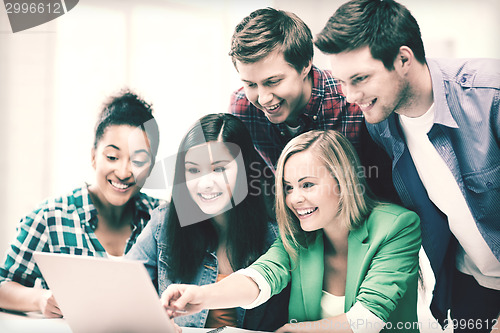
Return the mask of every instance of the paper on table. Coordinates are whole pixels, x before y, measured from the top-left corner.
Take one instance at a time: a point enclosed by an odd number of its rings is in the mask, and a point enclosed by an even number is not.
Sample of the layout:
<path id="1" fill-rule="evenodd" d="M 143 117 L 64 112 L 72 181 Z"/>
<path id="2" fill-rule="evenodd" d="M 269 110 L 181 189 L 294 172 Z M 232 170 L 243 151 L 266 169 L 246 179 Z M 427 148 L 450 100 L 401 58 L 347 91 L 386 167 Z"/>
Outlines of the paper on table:
<path id="1" fill-rule="evenodd" d="M 0 332 L 7 333 L 30 333 L 34 332 L 41 333 L 71 333 L 70 327 L 65 323 L 63 319 L 20 319 L 6 320 L 2 319 L 0 322 Z"/>
<path id="2" fill-rule="evenodd" d="M 214 332 L 220 333 L 218 332 L 225 333 L 242 333 L 246 332 L 261 333 L 267 333 L 269 332 L 260 331 L 256 331 L 243 329 L 230 327 L 225 326 L 227 327 L 222 327 L 218 329 L 215 329 L 211 331 L 206 332 L 208 333 L 212 332 L 216 333 Z"/>

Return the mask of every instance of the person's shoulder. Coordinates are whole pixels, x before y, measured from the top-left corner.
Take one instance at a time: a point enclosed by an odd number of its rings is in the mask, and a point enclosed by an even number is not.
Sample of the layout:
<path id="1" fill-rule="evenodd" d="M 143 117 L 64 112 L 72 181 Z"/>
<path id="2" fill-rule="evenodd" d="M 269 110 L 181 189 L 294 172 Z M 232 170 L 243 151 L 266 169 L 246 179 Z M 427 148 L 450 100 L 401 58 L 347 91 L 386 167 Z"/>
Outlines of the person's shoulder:
<path id="1" fill-rule="evenodd" d="M 380 141 L 380 138 L 377 136 L 379 136 L 381 131 L 386 127 L 387 127 L 387 119 L 384 119 L 383 121 L 376 123 L 371 123 L 365 122 L 367 131 L 371 134 L 372 138 L 376 141 Z"/>
<path id="2" fill-rule="evenodd" d="M 397 217 L 404 214 L 415 214 L 414 212 L 406 208 L 396 204 L 390 203 L 384 203 L 377 205 L 373 210 L 371 214 L 372 215 L 381 215 L 392 216 Z"/>
<path id="3" fill-rule="evenodd" d="M 394 122 L 396 115 L 392 112 L 387 118 L 377 123 L 369 123 L 365 120 L 366 128 L 367 130 L 373 140 L 380 145 L 384 146 L 386 151 L 392 151 L 393 143 L 395 139 L 391 130 L 390 122 Z"/>
<path id="4" fill-rule="evenodd" d="M 151 218 L 148 224 L 150 224 L 150 229 L 151 227 L 154 231 L 155 235 L 157 235 L 162 232 L 162 231 L 166 226 L 166 218 L 168 214 L 169 207 L 169 203 L 165 201 L 163 201 L 153 210 L 151 214 Z"/>
<path id="5" fill-rule="evenodd" d="M 246 96 L 243 86 L 232 93 L 230 97 L 230 105 L 229 109 L 230 113 L 237 115 L 245 111 L 249 108 L 250 108 L 251 104 Z"/>
<path id="6" fill-rule="evenodd" d="M 314 77 L 319 76 L 326 78 L 328 78 L 332 77 L 331 72 L 330 70 L 320 68 L 313 64 L 311 69 Z"/>
<path id="7" fill-rule="evenodd" d="M 232 95 L 231 93 L 231 98 L 235 100 L 245 99 L 248 100 L 246 97 L 245 90 L 244 92 L 244 87 L 241 87 L 233 91 Z"/>
<path id="8" fill-rule="evenodd" d="M 257 126 L 257 123 L 267 123 L 267 117 L 250 102 L 247 98 L 243 89 L 243 87 L 232 94 L 229 107 L 229 113 L 235 116 L 248 126 Z"/>
<path id="9" fill-rule="evenodd" d="M 321 69 L 313 65 L 312 69 L 313 75 L 313 89 L 317 94 L 324 95 L 324 98 L 331 99 L 344 99 L 345 97 L 342 92 L 342 90 L 339 81 L 334 78 L 330 70 Z"/>
<path id="10" fill-rule="evenodd" d="M 137 200 L 141 202 L 149 211 L 152 211 L 163 204 L 167 203 L 166 202 L 165 200 L 159 198 L 153 197 L 143 192 L 139 192 Z"/>
<path id="11" fill-rule="evenodd" d="M 153 216 L 158 217 L 160 217 L 161 220 L 165 219 L 168 213 L 169 209 L 169 202 L 163 201 L 153 210 Z"/>
<path id="12" fill-rule="evenodd" d="M 25 225 L 37 225 L 38 229 L 40 224 L 47 224 L 58 223 L 63 219 L 74 216 L 76 214 L 80 214 L 83 207 L 90 207 L 88 192 L 85 187 L 82 186 L 69 191 L 65 194 L 58 196 L 51 196 L 42 201 L 29 213 L 20 222 Z"/>
<path id="13" fill-rule="evenodd" d="M 432 58 L 427 60 L 432 75 L 437 69 L 441 72 L 445 81 L 449 81 L 457 84 L 465 88 L 493 88 L 500 89 L 500 59 L 485 58 L 447 59 Z"/>
<path id="14" fill-rule="evenodd" d="M 322 69 L 314 65 L 313 64 L 312 69 L 313 79 L 315 83 L 318 82 L 325 87 L 336 86 L 338 83 L 333 77 L 330 70 Z"/>
<path id="15" fill-rule="evenodd" d="M 373 209 L 366 223 L 367 223 L 368 227 L 380 228 L 381 226 L 385 226 L 388 228 L 392 228 L 399 223 L 404 225 L 408 224 L 419 223 L 419 219 L 418 215 L 414 212 L 401 206 L 395 204 L 389 203 L 380 204 Z"/>
<path id="16" fill-rule="evenodd" d="M 77 211 L 80 207 L 86 206 L 90 204 L 90 198 L 89 200 L 88 190 L 85 186 L 81 186 L 69 191 L 63 195 L 50 197 L 41 203 L 39 207 L 44 210 L 48 211 L 53 210 L 63 210 L 68 212 Z"/>
<path id="17" fill-rule="evenodd" d="M 266 234 L 266 245 L 270 246 L 279 236 L 279 229 L 278 225 L 276 221 L 268 221 L 267 225 Z"/>
<path id="18" fill-rule="evenodd" d="M 420 220 L 418 216 L 415 212 L 394 204 L 381 204 L 372 210 L 371 214 L 365 223 L 366 232 L 371 243 L 384 243 L 388 244 L 393 241 L 397 240 L 408 245 L 420 247 L 421 243 L 421 235 Z"/>

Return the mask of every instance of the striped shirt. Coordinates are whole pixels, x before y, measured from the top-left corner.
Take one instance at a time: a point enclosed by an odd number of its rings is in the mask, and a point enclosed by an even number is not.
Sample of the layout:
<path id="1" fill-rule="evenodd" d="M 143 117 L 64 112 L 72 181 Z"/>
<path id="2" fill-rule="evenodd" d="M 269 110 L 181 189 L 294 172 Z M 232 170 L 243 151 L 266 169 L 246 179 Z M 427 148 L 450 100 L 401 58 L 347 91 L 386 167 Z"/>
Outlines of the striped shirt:
<path id="1" fill-rule="evenodd" d="M 44 202 L 35 210 L 21 220 L 18 226 L 16 239 L 10 245 L 7 251 L 4 264 L 0 269 L 0 283 L 7 281 L 14 281 L 28 287 L 33 287 L 38 278 L 43 287 L 48 288 L 35 264 L 32 254 L 36 251 L 106 257 L 106 251 L 95 235 L 98 221 L 98 212 L 91 200 L 87 186 L 85 185 L 62 197 L 50 199 Z M 137 237 L 149 221 L 152 210 L 160 204 L 161 200 L 150 197 L 140 192 L 134 199 L 135 203 L 135 210 L 132 225 L 132 233 L 126 244 L 125 253 L 129 251 Z"/>

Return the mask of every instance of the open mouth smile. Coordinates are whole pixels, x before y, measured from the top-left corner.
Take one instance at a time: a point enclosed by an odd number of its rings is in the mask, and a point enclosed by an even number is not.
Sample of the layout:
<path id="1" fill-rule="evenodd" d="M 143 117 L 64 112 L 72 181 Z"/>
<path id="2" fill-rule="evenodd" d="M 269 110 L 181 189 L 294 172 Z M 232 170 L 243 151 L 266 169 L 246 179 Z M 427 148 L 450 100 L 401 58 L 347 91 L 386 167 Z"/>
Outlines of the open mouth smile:
<path id="1" fill-rule="evenodd" d="M 126 190 L 134 184 L 131 183 L 127 184 L 119 182 L 116 182 L 112 180 L 108 180 L 109 183 L 115 188 L 121 191 L 125 191 Z"/>
<path id="2" fill-rule="evenodd" d="M 371 101 L 367 103 L 362 104 L 358 104 L 361 109 L 364 110 L 371 108 L 373 105 L 377 100 L 376 98 Z"/>
<path id="3" fill-rule="evenodd" d="M 313 208 L 297 209 L 296 210 L 297 214 L 299 218 L 304 218 L 309 216 L 318 210 L 318 207 Z"/>
<path id="4" fill-rule="evenodd" d="M 222 195 L 224 193 L 220 192 L 216 192 L 218 193 L 198 193 L 198 195 L 202 200 L 203 201 L 212 201 L 216 199 Z"/>
<path id="5" fill-rule="evenodd" d="M 282 101 L 278 103 L 268 107 L 264 107 L 267 112 L 272 113 L 276 112 L 280 107 L 283 101 Z"/>

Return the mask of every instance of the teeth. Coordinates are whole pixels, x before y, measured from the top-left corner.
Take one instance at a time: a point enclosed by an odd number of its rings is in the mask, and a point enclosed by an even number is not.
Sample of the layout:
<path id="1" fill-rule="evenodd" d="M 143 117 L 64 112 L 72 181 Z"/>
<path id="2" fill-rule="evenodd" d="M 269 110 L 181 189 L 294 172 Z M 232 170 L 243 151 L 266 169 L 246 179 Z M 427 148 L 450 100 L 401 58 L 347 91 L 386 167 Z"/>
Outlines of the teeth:
<path id="1" fill-rule="evenodd" d="M 316 211 L 317 208 L 309 208 L 305 209 L 298 209 L 296 210 L 298 214 L 298 215 L 302 216 L 310 214 L 315 211 Z"/>
<path id="2" fill-rule="evenodd" d="M 125 189 L 131 186 L 129 185 L 131 184 L 116 183 L 118 182 L 111 181 L 111 184 L 115 187 L 121 189 Z"/>
<path id="3" fill-rule="evenodd" d="M 269 110 L 272 111 L 276 109 L 280 106 L 280 103 L 274 105 L 266 108 Z"/>
<path id="4" fill-rule="evenodd" d="M 219 192 L 219 193 L 206 194 L 200 193 L 199 194 L 200 197 L 205 200 L 211 200 L 223 194 Z"/>
<path id="5" fill-rule="evenodd" d="M 370 107 L 369 106 L 373 104 L 374 100 L 371 101 L 371 102 L 364 104 L 360 104 L 358 105 L 362 108 Z"/>

